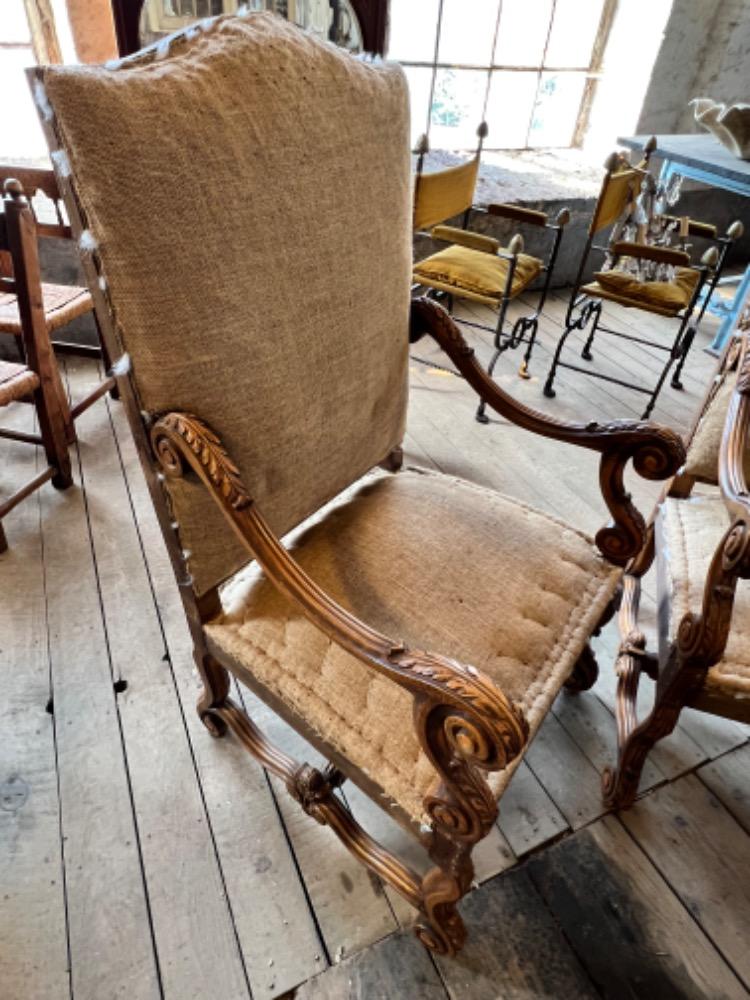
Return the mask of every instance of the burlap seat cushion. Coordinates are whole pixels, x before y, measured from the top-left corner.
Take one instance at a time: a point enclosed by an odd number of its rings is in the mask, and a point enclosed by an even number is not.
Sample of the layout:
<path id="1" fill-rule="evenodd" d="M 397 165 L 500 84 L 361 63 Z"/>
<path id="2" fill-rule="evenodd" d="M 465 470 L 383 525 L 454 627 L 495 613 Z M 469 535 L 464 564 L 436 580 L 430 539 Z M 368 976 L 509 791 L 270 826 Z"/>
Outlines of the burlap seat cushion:
<path id="1" fill-rule="evenodd" d="M 93 309 L 93 301 L 88 289 L 82 287 L 42 283 L 43 303 L 47 327 L 50 332 L 68 323 L 77 317 Z M 22 329 L 17 297 L 14 293 L 0 293 L 0 332 L 21 335 Z"/>
<path id="2" fill-rule="evenodd" d="M 557 520 L 491 491 L 436 473 L 408 470 L 394 476 L 372 475 L 297 540 L 292 551 L 307 573 L 343 606 L 392 638 L 455 658 L 487 672 L 511 699 L 520 705 L 534 734 L 610 599 L 621 574 L 598 555 L 589 538 Z M 332 746 L 361 769 L 416 820 L 420 820 L 423 798 L 435 777 L 413 730 L 411 696 L 392 682 L 371 671 L 316 629 L 258 573 L 249 567 L 224 588 L 225 616 L 206 628 L 209 641 L 245 667 Z M 491 784 L 499 796 L 509 778 L 511 770 L 491 775 Z"/>
<path id="3" fill-rule="evenodd" d="M 509 266 L 507 259 L 466 247 L 453 245 L 415 264 L 413 270 L 414 280 L 426 284 L 436 283 L 441 286 L 448 286 L 458 293 L 465 291 L 489 298 L 499 300 L 505 292 Z M 543 265 L 538 258 L 519 253 L 509 296 L 514 297 L 521 293 L 539 274 Z"/>
<path id="4" fill-rule="evenodd" d="M 718 468 L 720 449 L 729 404 L 736 380 L 736 372 L 730 372 L 724 376 L 704 411 L 689 444 L 686 461 L 685 472 L 701 480 L 711 483 L 718 483 Z M 750 483 L 750 448 L 745 455 L 744 464 L 746 480 Z"/>
<path id="5" fill-rule="evenodd" d="M 681 618 L 689 611 L 700 613 L 708 568 L 720 541 L 730 524 L 727 509 L 719 495 L 696 495 L 687 500 L 667 499 L 660 509 L 658 523 L 660 535 L 659 554 L 660 592 L 665 603 L 659 614 L 664 633 L 662 638 L 674 642 Z M 750 581 L 740 580 L 737 587 L 728 642 L 721 661 L 709 669 L 705 686 L 732 697 L 750 698 Z"/>
<path id="6" fill-rule="evenodd" d="M 407 85 L 401 67 L 362 61 L 305 33 L 272 13 L 213 19 L 118 65 L 47 67 L 42 79 L 101 268 L 120 337 L 130 355 L 142 409 L 153 415 L 176 409 L 197 414 L 221 437 L 274 530 L 283 534 L 385 457 L 403 436 L 407 385 L 411 199 Z M 247 560 L 246 553 L 205 490 L 183 479 L 166 483 L 197 593 L 226 578 Z"/>
<path id="7" fill-rule="evenodd" d="M 27 396 L 35 390 L 39 384 L 38 376 L 24 365 L 0 360 L 0 407 Z"/>

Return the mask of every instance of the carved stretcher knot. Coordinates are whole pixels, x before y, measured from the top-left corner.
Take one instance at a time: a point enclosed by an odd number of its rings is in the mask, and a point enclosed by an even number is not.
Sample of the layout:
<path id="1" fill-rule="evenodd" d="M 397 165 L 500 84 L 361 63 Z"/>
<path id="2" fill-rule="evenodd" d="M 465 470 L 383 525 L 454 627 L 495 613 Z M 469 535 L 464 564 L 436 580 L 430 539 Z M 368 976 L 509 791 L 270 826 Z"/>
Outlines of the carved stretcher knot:
<path id="1" fill-rule="evenodd" d="M 327 819 L 325 815 L 321 810 L 321 806 L 326 803 L 333 793 L 334 788 L 339 787 L 346 778 L 338 769 L 329 766 L 324 773 L 304 762 L 287 780 L 287 789 L 294 799 L 300 804 L 304 811 L 322 825 L 326 825 Z"/>

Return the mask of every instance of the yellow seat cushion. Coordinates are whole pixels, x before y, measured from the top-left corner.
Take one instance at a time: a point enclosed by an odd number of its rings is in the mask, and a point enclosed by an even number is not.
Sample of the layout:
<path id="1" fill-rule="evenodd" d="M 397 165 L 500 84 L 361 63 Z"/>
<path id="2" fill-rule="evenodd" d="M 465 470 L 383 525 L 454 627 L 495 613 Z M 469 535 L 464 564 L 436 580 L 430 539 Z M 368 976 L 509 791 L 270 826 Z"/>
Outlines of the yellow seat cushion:
<path id="1" fill-rule="evenodd" d="M 681 618 L 688 612 L 700 613 L 708 569 L 719 542 L 730 525 L 730 518 L 721 495 L 695 495 L 689 499 L 667 499 L 660 508 L 658 516 L 660 592 L 667 605 L 659 614 L 664 630 L 662 638 L 674 643 Z M 708 670 L 705 688 L 733 698 L 750 698 L 750 581 L 740 580 L 737 585 L 728 641 L 722 659 Z"/>
<path id="2" fill-rule="evenodd" d="M 453 287 L 459 294 L 461 290 L 499 300 L 504 293 L 508 274 L 509 260 L 462 246 L 451 246 L 417 263 L 413 269 L 415 280 L 429 284 L 434 281 Z M 542 269 L 542 261 L 529 255 L 519 253 L 510 295 L 514 297 L 521 293 L 536 277 Z"/>
<path id="3" fill-rule="evenodd" d="M 621 573 L 605 562 L 586 535 L 547 515 L 491 491 L 438 473 L 407 469 L 395 475 L 372 475 L 334 504 L 293 542 L 292 553 L 310 576 L 347 609 L 387 635 L 415 647 L 450 656 L 485 671 L 522 710 L 534 734 L 614 592 Z M 223 590 L 224 616 L 205 627 L 210 647 L 240 663 L 327 744 L 363 771 L 416 822 L 421 820 L 423 799 L 436 775 L 419 745 L 412 723 L 412 697 L 403 689 L 369 669 L 316 628 L 269 583 L 254 565 L 240 572 Z M 490 775 L 492 788 L 499 796 L 513 768 Z"/>
<path id="4" fill-rule="evenodd" d="M 652 305 L 676 314 L 689 304 L 699 277 L 699 272 L 691 268 L 677 268 L 674 281 L 639 281 L 632 275 L 616 270 L 597 272 L 593 276 L 601 287 L 620 296 L 633 300 L 635 304 Z"/>

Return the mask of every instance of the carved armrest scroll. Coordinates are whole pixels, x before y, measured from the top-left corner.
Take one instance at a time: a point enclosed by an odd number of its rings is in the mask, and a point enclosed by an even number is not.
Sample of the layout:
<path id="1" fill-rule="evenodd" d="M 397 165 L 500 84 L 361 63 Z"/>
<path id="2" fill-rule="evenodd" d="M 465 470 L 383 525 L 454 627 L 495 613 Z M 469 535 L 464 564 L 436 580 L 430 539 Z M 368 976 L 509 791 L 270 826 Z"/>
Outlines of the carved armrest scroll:
<path id="1" fill-rule="evenodd" d="M 521 427 L 546 437 L 600 452 L 600 488 L 614 523 L 599 530 L 596 536 L 596 543 L 603 555 L 613 564 L 624 566 L 640 552 L 646 540 L 646 524 L 643 517 L 633 504 L 624 484 L 624 469 L 631 458 L 636 472 L 645 479 L 662 480 L 673 476 L 685 461 L 684 445 L 679 435 L 667 428 L 650 422 L 614 421 L 602 424 L 595 421 L 584 424 L 562 422 L 523 405 L 502 389 L 484 371 L 450 315 L 438 304 L 426 298 L 412 299 L 410 339 L 414 342 L 426 333 L 435 339 L 478 395 L 498 413 Z"/>
<path id="2" fill-rule="evenodd" d="M 242 481 L 238 470 L 216 436 L 198 417 L 182 413 L 168 413 L 155 423 L 151 432 L 152 445 L 165 476 L 178 479 L 190 468 L 207 488 L 231 525 L 272 583 L 302 610 L 309 620 L 360 661 L 412 693 L 415 704 L 415 725 L 420 742 L 443 780 L 439 793 L 424 804 L 434 827 L 450 830 L 452 836 L 472 842 L 487 833 L 497 811 L 492 793 L 479 772 L 504 769 L 522 751 L 528 736 L 528 726 L 521 712 L 490 679 L 471 666 L 437 654 L 411 648 L 378 632 L 341 607 L 306 574 L 271 530 Z"/>

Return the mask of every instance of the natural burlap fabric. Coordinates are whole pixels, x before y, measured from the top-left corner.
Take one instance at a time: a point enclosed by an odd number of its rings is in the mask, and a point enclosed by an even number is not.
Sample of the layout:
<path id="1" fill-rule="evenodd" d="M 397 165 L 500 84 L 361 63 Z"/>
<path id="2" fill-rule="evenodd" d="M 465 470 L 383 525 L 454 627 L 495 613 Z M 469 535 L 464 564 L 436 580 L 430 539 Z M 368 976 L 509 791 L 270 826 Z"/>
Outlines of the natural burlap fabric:
<path id="1" fill-rule="evenodd" d="M 292 555 L 314 580 L 343 607 L 394 640 L 452 657 L 486 672 L 522 710 L 534 735 L 609 602 L 622 573 L 604 561 L 587 536 L 551 517 L 486 489 L 440 474 L 407 469 L 394 476 L 374 475 L 325 513 L 292 544 Z M 436 775 L 421 749 L 413 725 L 411 695 L 330 641 L 253 566 L 241 571 L 223 590 L 225 616 L 205 628 L 208 639 L 226 655 L 243 665 L 325 741 L 362 770 L 416 821 L 421 820 L 423 799 Z M 492 790 L 499 796 L 513 773 L 514 767 L 490 775 Z"/>
<path id="2" fill-rule="evenodd" d="M 114 67 L 48 67 L 42 78 L 88 227 L 93 235 L 119 334 L 130 356 L 142 407 L 153 415 L 176 410 L 196 413 L 220 436 L 274 530 L 282 535 L 374 465 L 402 440 L 406 399 L 411 218 L 407 87 L 401 68 L 359 60 L 268 13 L 206 21 L 153 52 L 141 54 Z M 204 488 L 183 479 L 168 486 L 196 590 L 201 594 L 243 564 L 248 558 Z"/>
<path id="3" fill-rule="evenodd" d="M 732 522 L 721 496 L 698 495 L 687 499 L 667 499 L 660 509 L 657 525 L 660 534 L 659 557 L 660 590 L 668 604 L 659 617 L 667 633 L 664 637 L 674 643 L 680 622 L 686 613 L 700 614 L 709 566 L 719 544 Z M 728 639 L 722 659 L 708 670 L 705 687 L 736 698 L 750 698 L 750 581 L 738 580 Z"/>
<path id="4" fill-rule="evenodd" d="M 737 375 L 736 371 L 728 371 L 723 376 L 721 382 L 702 415 L 688 447 L 685 472 L 703 481 L 718 484 L 718 472 L 720 449 L 730 400 L 735 386 Z M 750 484 L 750 448 L 745 455 L 744 465 L 746 481 Z"/>

